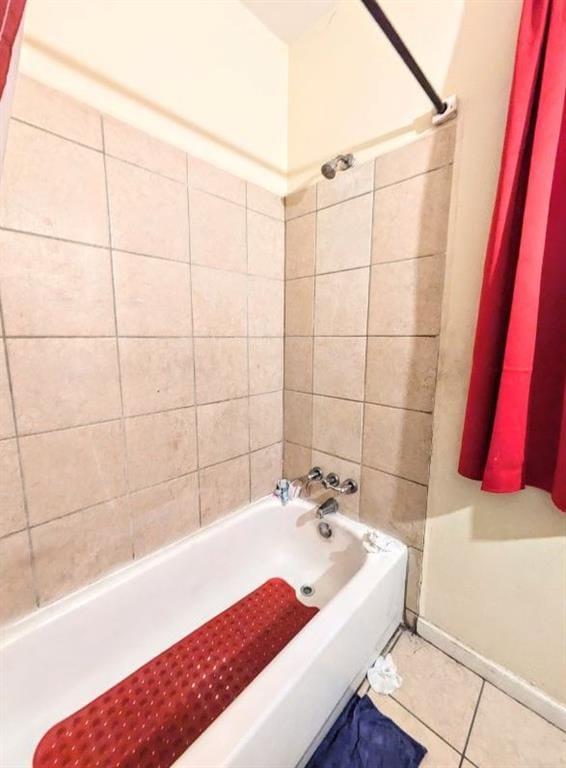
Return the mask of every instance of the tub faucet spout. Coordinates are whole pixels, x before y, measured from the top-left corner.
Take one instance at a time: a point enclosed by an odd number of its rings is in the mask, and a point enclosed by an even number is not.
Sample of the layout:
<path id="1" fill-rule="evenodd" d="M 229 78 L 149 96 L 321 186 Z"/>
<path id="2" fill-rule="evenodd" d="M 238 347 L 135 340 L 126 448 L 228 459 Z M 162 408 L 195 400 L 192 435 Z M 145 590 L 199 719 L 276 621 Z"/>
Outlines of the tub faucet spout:
<path id="1" fill-rule="evenodd" d="M 338 513 L 339 509 L 338 501 L 334 498 L 330 498 L 325 501 L 317 508 L 316 513 L 317 517 L 321 519 L 330 514 Z"/>

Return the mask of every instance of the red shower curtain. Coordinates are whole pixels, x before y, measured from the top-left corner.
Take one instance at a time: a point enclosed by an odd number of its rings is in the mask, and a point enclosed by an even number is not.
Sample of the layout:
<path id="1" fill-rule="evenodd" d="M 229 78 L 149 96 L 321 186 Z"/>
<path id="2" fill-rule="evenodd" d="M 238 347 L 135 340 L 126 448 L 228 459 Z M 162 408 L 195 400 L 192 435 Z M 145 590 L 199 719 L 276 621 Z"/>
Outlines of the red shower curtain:
<path id="1" fill-rule="evenodd" d="M 566 512 L 566 67 L 566 0 L 524 0 L 498 190 L 486 258 L 459 468 L 461 475 L 482 481 L 482 490 L 504 493 L 518 491 L 528 484 L 548 491 L 559 508 Z"/>
<path id="2" fill-rule="evenodd" d="M 20 24 L 25 4 L 25 0 L 0 0 L 0 99 L 3 93 L 9 69 L 13 46 Z"/>

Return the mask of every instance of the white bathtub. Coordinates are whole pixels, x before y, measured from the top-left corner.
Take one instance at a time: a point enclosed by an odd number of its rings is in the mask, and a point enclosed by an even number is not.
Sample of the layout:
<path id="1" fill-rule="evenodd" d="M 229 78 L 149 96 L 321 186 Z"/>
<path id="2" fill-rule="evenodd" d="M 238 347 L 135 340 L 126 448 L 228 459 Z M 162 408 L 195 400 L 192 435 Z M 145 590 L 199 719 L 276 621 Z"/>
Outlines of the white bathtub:
<path id="1" fill-rule="evenodd" d="M 368 554 L 361 542 L 367 527 L 338 514 L 327 518 L 335 533 L 329 541 L 319 537 L 313 504 L 295 500 L 283 508 L 277 499 L 265 498 L 185 540 L 130 565 L 87 588 L 42 609 L 4 631 L 0 649 L 2 768 L 29 768 L 35 747 L 48 728 L 83 706 L 187 634 L 272 577 L 282 577 L 298 590 L 303 583 L 315 587 L 314 597 L 302 600 L 322 609 L 175 763 L 176 768 L 238 766 L 245 768 L 291 767 L 303 764 L 324 731 L 335 709 L 352 693 L 370 663 L 401 622 L 407 553 L 405 546 L 384 536 L 391 551 Z"/>

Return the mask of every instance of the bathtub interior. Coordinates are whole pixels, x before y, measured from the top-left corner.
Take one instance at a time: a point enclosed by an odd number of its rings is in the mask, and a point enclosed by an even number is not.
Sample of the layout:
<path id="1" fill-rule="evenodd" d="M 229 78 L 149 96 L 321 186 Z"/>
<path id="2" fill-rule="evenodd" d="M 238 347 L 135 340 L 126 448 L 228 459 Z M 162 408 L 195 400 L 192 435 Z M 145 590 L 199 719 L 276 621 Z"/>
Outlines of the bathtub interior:
<path id="1" fill-rule="evenodd" d="M 283 508 L 279 501 L 267 498 L 180 543 L 109 576 L 90 587 L 41 610 L 8 631 L 1 653 L 3 738 L 2 765 L 19 765 L 18 760 L 30 760 L 36 742 L 50 726 L 82 706 L 271 577 L 280 576 L 293 586 L 304 603 L 323 608 L 363 566 L 367 555 L 347 519 L 332 521 L 334 534 L 328 541 L 319 536 L 312 504 L 296 501 Z M 303 583 L 314 587 L 313 597 L 305 599 L 298 592 Z"/>

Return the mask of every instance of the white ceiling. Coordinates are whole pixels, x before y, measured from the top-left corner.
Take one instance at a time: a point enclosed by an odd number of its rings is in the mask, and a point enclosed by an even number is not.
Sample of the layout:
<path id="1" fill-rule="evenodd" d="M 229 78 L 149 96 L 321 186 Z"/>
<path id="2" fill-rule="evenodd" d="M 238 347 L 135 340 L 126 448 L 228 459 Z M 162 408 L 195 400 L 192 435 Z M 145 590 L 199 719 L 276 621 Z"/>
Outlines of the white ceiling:
<path id="1" fill-rule="evenodd" d="M 336 5 L 337 0 L 240 0 L 263 24 L 283 41 L 287 43 L 292 43 L 320 17 Z"/>

